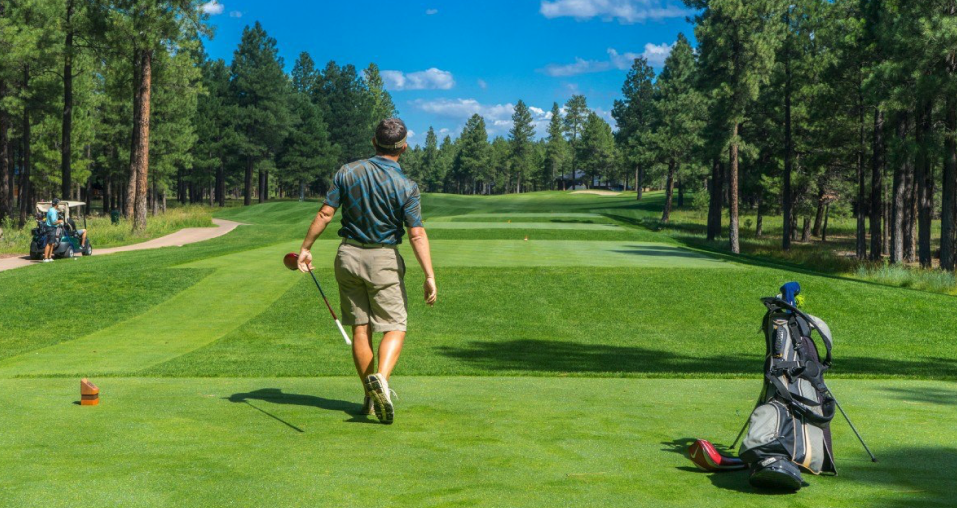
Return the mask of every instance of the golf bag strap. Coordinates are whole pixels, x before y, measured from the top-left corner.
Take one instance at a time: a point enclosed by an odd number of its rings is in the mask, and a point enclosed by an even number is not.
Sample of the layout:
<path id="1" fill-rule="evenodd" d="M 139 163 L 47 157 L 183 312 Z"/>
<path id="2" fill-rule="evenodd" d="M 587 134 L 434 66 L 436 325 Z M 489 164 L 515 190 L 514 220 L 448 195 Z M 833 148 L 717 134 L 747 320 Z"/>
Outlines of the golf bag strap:
<path id="1" fill-rule="evenodd" d="M 832 358 L 832 351 L 833 343 L 829 333 L 824 332 L 817 324 L 814 318 L 805 313 L 789 303 L 779 298 L 764 298 L 762 301 L 768 309 L 769 314 L 776 310 L 781 309 L 789 311 L 796 316 L 800 316 L 807 324 L 809 328 L 817 331 L 825 345 L 826 352 L 826 356 L 822 362 L 826 366 L 830 366 Z"/>

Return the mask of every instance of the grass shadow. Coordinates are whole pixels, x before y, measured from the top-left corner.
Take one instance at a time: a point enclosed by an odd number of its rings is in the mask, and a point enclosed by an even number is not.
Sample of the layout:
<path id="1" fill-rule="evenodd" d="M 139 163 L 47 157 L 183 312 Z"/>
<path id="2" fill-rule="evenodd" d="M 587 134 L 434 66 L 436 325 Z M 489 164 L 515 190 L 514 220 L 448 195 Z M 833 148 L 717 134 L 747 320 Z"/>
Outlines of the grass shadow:
<path id="1" fill-rule="evenodd" d="M 898 399 L 907 402 L 920 402 L 941 405 L 957 405 L 957 387 L 951 390 L 930 387 L 916 388 L 895 387 L 893 388 L 885 388 L 884 391 L 890 393 Z"/>
<path id="2" fill-rule="evenodd" d="M 915 448 L 901 448 L 889 451 L 880 451 L 880 462 L 874 464 L 867 462 L 867 467 L 859 469 L 842 472 L 842 476 L 851 481 L 872 484 L 897 494 L 898 499 L 875 498 L 870 506 L 888 508 L 944 507 L 954 506 L 953 480 L 953 471 L 957 470 L 957 448 L 937 447 L 917 447 Z"/>
<path id="3" fill-rule="evenodd" d="M 474 368 L 491 372 L 520 372 L 632 374 L 653 376 L 706 377 L 711 376 L 758 377 L 763 369 L 763 358 L 760 354 L 716 355 L 699 356 L 634 346 L 614 346 L 602 344 L 589 344 L 537 339 L 520 339 L 508 341 L 472 341 L 459 345 L 438 347 L 437 353 L 465 363 Z M 957 360 L 941 358 L 923 358 L 908 360 L 854 356 L 835 360 L 834 372 L 846 377 L 886 377 L 890 371 L 901 377 L 931 377 L 937 379 L 957 379 Z M 940 403 L 957 403 L 957 396 L 941 393 L 936 395 L 934 401 Z"/>

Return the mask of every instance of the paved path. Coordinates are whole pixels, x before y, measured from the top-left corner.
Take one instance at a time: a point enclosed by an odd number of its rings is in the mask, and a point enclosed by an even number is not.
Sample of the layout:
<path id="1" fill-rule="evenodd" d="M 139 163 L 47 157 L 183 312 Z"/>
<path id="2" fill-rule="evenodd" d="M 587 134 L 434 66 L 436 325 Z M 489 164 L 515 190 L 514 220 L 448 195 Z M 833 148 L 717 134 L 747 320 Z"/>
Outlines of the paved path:
<path id="1" fill-rule="evenodd" d="M 220 219 L 211 219 L 217 228 L 185 228 L 165 236 L 144 242 L 120 247 L 100 249 L 95 249 L 95 236 L 92 237 L 94 244 L 94 255 L 103 255 L 131 251 L 151 249 L 174 246 L 181 246 L 216 238 L 230 232 L 243 223 Z M 4 271 L 34 264 L 39 262 L 30 260 L 28 256 L 0 259 L 0 271 Z"/>

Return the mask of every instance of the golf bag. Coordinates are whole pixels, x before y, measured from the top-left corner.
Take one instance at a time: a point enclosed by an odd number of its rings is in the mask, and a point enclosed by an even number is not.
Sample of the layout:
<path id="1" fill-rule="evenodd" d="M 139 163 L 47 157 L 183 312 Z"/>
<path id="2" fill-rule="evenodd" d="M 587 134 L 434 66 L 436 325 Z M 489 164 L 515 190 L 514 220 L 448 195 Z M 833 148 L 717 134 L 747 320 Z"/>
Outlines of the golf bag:
<path id="1" fill-rule="evenodd" d="M 756 407 L 750 416 L 747 434 L 739 451 L 739 457 L 750 466 L 750 482 L 754 487 L 798 490 L 802 483 L 800 469 L 816 474 L 825 473 L 836 474 L 829 424 L 835 413 L 835 402 L 822 378 L 831 365 L 832 338 L 829 328 L 822 320 L 801 311 L 780 297 L 761 299 L 768 310 L 762 321 L 766 342 L 765 381 Z M 826 353 L 822 360 L 812 335 L 817 330 Z"/>

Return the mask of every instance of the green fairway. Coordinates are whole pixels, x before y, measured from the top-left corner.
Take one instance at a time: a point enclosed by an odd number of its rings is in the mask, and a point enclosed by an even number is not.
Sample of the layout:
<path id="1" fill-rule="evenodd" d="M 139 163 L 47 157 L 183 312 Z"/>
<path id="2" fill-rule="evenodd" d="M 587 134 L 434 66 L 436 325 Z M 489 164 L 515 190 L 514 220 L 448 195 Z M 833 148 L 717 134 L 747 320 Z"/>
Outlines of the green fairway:
<path id="1" fill-rule="evenodd" d="M 37 265 L 0 274 L 0 386 L 8 402 L 0 417 L 0 464 L 16 464 L 0 477 L 0 506 L 353 506 L 377 503 L 388 506 L 793 506 L 868 507 L 951 506 L 948 483 L 957 459 L 953 421 L 957 413 L 957 350 L 951 346 L 957 323 L 951 296 L 877 285 L 686 248 L 671 233 L 642 227 L 640 218 L 659 215 L 654 201 L 634 202 L 634 194 L 610 197 L 549 192 L 506 196 L 423 196 L 439 287 L 439 301 L 433 309 L 421 304 L 422 274 L 407 243 L 400 248 L 408 266 L 411 328 L 393 383 L 398 394 L 396 423 L 389 428 L 357 414 L 362 395 L 349 355 L 309 276 L 283 268 L 281 256 L 297 249 L 318 203 L 279 202 L 222 211 L 219 216 L 249 224 L 215 240 L 191 245 Z M 763 308 L 758 300 L 791 279 L 800 281 L 807 297 L 806 309 L 828 321 L 837 340 L 830 384 L 881 461 L 872 465 L 842 419 L 834 422 L 839 477 L 804 477 L 810 485 L 795 496 L 756 496 L 742 473 L 698 473 L 682 452 L 694 437 L 729 445 L 752 407 L 760 384 L 765 345 L 758 330 Z M 316 274 L 335 308 L 339 303 L 331 265 L 338 244 L 336 223 L 314 247 Z M 100 407 L 77 407 L 79 377 L 90 376 L 104 390 Z"/>

